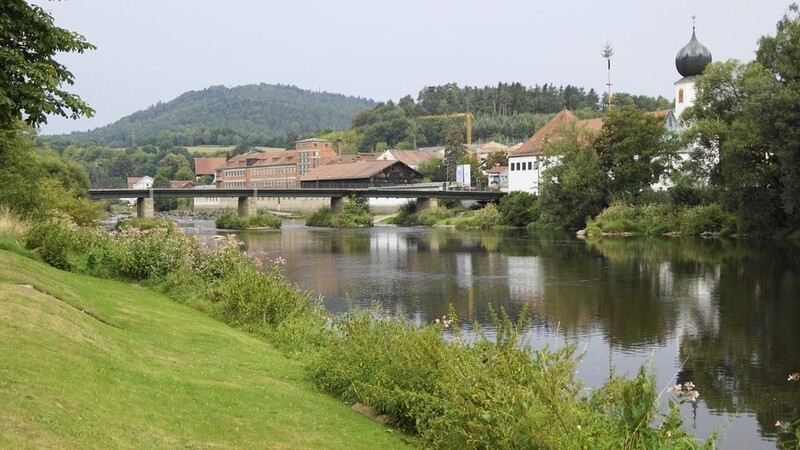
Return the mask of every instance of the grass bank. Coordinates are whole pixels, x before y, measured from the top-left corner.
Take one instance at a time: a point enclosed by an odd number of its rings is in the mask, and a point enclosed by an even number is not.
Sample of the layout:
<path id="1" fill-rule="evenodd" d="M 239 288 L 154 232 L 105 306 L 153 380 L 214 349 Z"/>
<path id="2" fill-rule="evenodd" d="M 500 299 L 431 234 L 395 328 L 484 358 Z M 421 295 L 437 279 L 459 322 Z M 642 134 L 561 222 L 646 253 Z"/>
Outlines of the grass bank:
<path id="1" fill-rule="evenodd" d="M 267 343 L 225 325 L 193 309 L 172 302 L 163 295 L 127 282 L 103 280 L 62 271 L 13 253 L 0 251 L 0 341 L 7 343 L 0 356 L 0 448 L 306 448 L 407 448 L 400 436 L 385 429 L 336 400 L 317 391 L 304 376 L 303 362 L 288 358 Z"/>

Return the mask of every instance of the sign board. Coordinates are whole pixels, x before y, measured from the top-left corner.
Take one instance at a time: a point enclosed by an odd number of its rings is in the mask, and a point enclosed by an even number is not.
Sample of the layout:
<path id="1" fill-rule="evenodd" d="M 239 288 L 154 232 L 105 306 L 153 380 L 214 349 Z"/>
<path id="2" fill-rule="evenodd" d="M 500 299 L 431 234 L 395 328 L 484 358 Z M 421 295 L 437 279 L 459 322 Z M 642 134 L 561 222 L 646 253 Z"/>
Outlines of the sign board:
<path id="1" fill-rule="evenodd" d="M 460 186 L 467 187 L 471 187 L 471 166 L 467 164 L 462 165 L 456 165 L 456 184 Z"/>

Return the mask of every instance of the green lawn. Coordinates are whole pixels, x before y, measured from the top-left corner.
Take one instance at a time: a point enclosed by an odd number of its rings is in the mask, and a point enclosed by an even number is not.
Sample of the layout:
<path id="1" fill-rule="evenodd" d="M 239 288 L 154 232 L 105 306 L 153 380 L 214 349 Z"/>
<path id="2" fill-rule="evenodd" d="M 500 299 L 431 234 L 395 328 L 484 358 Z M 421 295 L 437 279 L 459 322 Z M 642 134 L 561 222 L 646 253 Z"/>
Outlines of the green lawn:
<path id="1" fill-rule="evenodd" d="M 407 448 L 406 438 L 352 411 L 349 406 L 317 391 L 304 378 L 302 362 L 288 358 L 264 342 L 228 327 L 150 290 L 126 283 L 102 280 L 59 271 L 15 254 L 0 250 L 0 448 L 344 448 L 348 449 Z"/>

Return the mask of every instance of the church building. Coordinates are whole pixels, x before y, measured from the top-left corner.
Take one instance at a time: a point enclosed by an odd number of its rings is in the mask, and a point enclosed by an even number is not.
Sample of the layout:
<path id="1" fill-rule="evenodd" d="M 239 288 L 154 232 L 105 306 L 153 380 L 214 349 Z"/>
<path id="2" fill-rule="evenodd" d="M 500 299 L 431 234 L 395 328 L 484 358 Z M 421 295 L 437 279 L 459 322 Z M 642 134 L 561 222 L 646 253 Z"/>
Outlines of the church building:
<path id="1" fill-rule="evenodd" d="M 572 122 L 593 132 L 599 132 L 602 127 L 602 118 L 579 120 L 567 109 L 557 114 L 516 150 L 509 153 L 508 191 L 523 191 L 538 195 L 541 180 L 548 164 L 558 164 L 557 159 L 544 157 L 544 148 L 547 143 L 559 139 L 558 133 L 561 123 Z M 691 40 L 679 50 L 675 58 L 676 69 L 682 78 L 675 83 L 675 97 L 674 110 L 654 111 L 649 114 L 664 118 L 664 127 L 673 132 L 680 132 L 682 128 L 681 114 L 695 102 L 695 83 L 697 78 L 712 60 L 711 52 L 697 40 L 694 26 L 693 25 Z M 672 182 L 667 172 L 652 186 L 654 190 L 662 190 L 671 186 Z M 691 148 L 687 147 L 678 152 L 679 164 L 689 159 L 691 155 Z"/>

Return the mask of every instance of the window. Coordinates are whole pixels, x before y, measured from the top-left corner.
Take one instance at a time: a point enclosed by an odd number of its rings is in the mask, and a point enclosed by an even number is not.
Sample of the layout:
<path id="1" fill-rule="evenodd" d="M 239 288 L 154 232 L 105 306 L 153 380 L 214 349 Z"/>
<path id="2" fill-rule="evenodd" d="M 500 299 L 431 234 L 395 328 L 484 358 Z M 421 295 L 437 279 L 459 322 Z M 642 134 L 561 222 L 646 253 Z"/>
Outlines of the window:
<path id="1" fill-rule="evenodd" d="M 536 171 L 537 170 L 539 169 L 539 161 L 537 160 L 532 163 L 534 164 L 533 167 Z"/>
<path id="2" fill-rule="evenodd" d="M 683 89 L 679 89 L 678 92 L 678 103 L 683 103 L 684 101 L 684 91 Z"/>
<path id="3" fill-rule="evenodd" d="M 533 164 L 530 160 L 528 163 L 528 170 L 532 170 L 533 166 Z"/>

